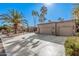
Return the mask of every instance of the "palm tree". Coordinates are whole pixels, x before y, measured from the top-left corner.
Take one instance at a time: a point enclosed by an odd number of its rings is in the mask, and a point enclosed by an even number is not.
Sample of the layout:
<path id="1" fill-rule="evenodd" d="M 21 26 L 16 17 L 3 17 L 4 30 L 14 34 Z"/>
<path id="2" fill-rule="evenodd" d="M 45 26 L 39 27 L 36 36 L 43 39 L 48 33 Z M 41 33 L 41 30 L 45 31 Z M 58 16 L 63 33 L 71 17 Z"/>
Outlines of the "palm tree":
<path id="1" fill-rule="evenodd" d="M 41 14 L 39 16 L 39 20 L 41 23 L 45 21 L 46 20 L 45 16 L 47 13 L 47 7 L 43 6 L 42 6 L 40 10 L 41 12 Z"/>
<path id="2" fill-rule="evenodd" d="M 23 27 L 26 27 L 26 25 L 29 32 L 29 25 L 27 20 L 25 19 L 21 21 L 23 22 L 21 23 L 25 26 Z"/>
<path id="3" fill-rule="evenodd" d="M 46 7 L 43 5 L 40 10 L 43 15 L 47 14 L 47 7 Z"/>
<path id="4" fill-rule="evenodd" d="M 25 18 L 23 21 L 22 19 L 22 24 L 27 26 L 28 28 L 29 26 L 28 22 Z"/>
<path id="5" fill-rule="evenodd" d="M 7 14 L 2 14 L 0 15 L 0 19 L 4 20 L 6 22 L 11 22 L 13 24 L 14 30 L 14 32 L 16 35 L 19 23 L 21 23 L 21 21 L 23 18 L 23 16 L 17 11 L 13 9 L 8 11 L 10 12 Z"/>
<path id="6" fill-rule="evenodd" d="M 33 9 L 32 14 L 34 22 L 34 27 L 36 27 L 36 21 L 35 17 L 40 15 L 38 13 L 38 12 L 34 10 Z"/>
<path id="7" fill-rule="evenodd" d="M 41 13 L 39 16 L 39 22 L 42 23 L 46 20 L 45 16 Z"/>

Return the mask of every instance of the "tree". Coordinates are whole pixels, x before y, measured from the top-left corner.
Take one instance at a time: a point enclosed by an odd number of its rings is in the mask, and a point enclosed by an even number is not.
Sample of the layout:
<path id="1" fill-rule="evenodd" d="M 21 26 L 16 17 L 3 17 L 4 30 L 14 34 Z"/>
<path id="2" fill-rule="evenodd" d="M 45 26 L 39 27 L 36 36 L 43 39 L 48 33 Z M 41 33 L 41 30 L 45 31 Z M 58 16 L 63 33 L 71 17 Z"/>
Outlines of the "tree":
<path id="1" fill-rule="evenodd" d="M 22 19 L 22 24 L 28 27 L 29 27 L 28 21 L 25 19 L 23 21 Z"/>
<path id="2" fill-rule="evenodd" d="M 36 27 L 36 21 L 35 17 L 38 16 L 38 12 L 34 10 L 33 9 L 32 14 L 34 22 L 34 27 Z"/>
<path id="3" fill-rule="evenodd" d="M 46 19 L 45 15 L 47 14 L 47 7 L 43 6 L 42 6 L 40 10 L 41 12 L 41 14 L 39 16 L 39 22 L 41 22 L 41 23 L 45 21 Z"/>
<path id="4" fill-rule="evenodd" d="M 43 15 L 47 14 L 47 7 L 44 6 L 44 4 L 41 8 L 41 10 L 40 10 Z"/>
<path id="5" fill-rule="evenodd" d="M 36 20 L 34 18 L 36 16 L 40 17 L 39 18 L 39 22 L 42 23 L 46 20 L 45 14 L 46 16 L 47 12 L 47 7 L 46 7 L 43 5 L 40 10 L 41 13 L 36 12 L 38 11 L 33 10 L 32 13 L 32 14 L 34 22 L 34 26 L 36 26 Z"/>
<path id="6" fill-rule="evenodd" d="M 42 23 L 46 20 L 45 16 L 41 13 L 39 16 L 39 22 Z"/>
<path id="7" fill-rule="evenodd" d="M 76 31 L 77 32 L 79 32 L 79 5 L 75 5 L 75 8 L 73 10 L 73 15 L 75 19 Z"/>
<path id="8" fill-rule="evenodd" d="M 73 13 L 75 20 L 76 23 L 79 23 L 79 6 L 77 7 L 75 7 Z"/>
<path id="9" fill-rule="evenodd" d="M 26 25 L 29 32 L 29 25 L 27 20 L 25 18 L 23 21 L 22 19 L 22 24 L 25 26 L 22 26 L 26 28 Z"/>
<path id="10" fill-rule="evenodd" d="M 17 32 L 18 27 L 19 23 L 21 23 L 22 18 L 23 20 L 23 16 L 21 15 L 22 14 L 17 11 L 13 9 L 8 11 L 10 12 L 7 14 L 2 14 L 0 15 L 0 19 L 6 21 L 4 22 L 9 22 L 13 24 L 14 30 L 15 35 Z"/>

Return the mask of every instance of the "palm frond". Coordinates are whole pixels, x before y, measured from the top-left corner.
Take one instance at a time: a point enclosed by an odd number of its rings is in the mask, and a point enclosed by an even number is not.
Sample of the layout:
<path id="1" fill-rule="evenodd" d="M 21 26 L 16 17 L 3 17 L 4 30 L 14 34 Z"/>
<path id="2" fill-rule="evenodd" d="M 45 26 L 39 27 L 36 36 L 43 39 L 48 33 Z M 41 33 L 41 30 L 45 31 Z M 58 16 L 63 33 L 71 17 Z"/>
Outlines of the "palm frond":
<path id="1" fill-rule="evenodd" d="M 7 22 L 11 22 L 11 17 L 10 19 L 9 15 L 5 14 L 1 14 L 0 16 L 0 20 L 3 20 Z"/>
<path id="2" fill-rule="evenodd" d="M 38 12 L 34 10 L 32 12 L 32 16 L 39 16 Z"/>

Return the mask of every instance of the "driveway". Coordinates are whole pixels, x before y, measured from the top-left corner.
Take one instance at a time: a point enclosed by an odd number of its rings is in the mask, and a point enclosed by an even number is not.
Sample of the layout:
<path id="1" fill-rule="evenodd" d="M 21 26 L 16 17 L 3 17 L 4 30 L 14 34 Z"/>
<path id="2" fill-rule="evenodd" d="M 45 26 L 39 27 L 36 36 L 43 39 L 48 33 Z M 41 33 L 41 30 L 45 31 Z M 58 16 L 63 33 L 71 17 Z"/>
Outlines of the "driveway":
<path id="1" fill-rule="evenodd" d="M 64 56 L 65 55 L 64 50 L 64 44 L 63 46 L 65 39 L 66 41 L 66 37 L 55 36 L 47 35 L 43 35 L 32 33 L 29 33 L 22 35 L 10 38 L 3 38 L 5 39 L 2 38 L 3 43 L 5 50 L 6 54 L 9 56 Z"/>

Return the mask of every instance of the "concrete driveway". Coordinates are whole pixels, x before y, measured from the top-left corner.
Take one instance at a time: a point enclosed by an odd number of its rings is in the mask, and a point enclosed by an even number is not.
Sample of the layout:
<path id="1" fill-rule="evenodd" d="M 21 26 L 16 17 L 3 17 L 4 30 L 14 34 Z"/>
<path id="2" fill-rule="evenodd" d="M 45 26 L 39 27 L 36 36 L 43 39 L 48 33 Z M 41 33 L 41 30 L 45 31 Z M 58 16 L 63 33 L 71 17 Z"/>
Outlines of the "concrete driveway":
<path id="1" fill-rule="evenodd" d="M 11 38 L 3 38 L 5 39 L 2 38 L 3 43 L 5 50 L 6 54 L 9 56 L 64 56 L 65 55 L 64 50 L 64 44 L 63 46 L 65 39 L 66 41 L 66 37 L 62 37 L 58 36 L 60 37 L 48 35 L 43 35 L 32 33 L 28 33 L 23 35 L 22 35 Z"/>

